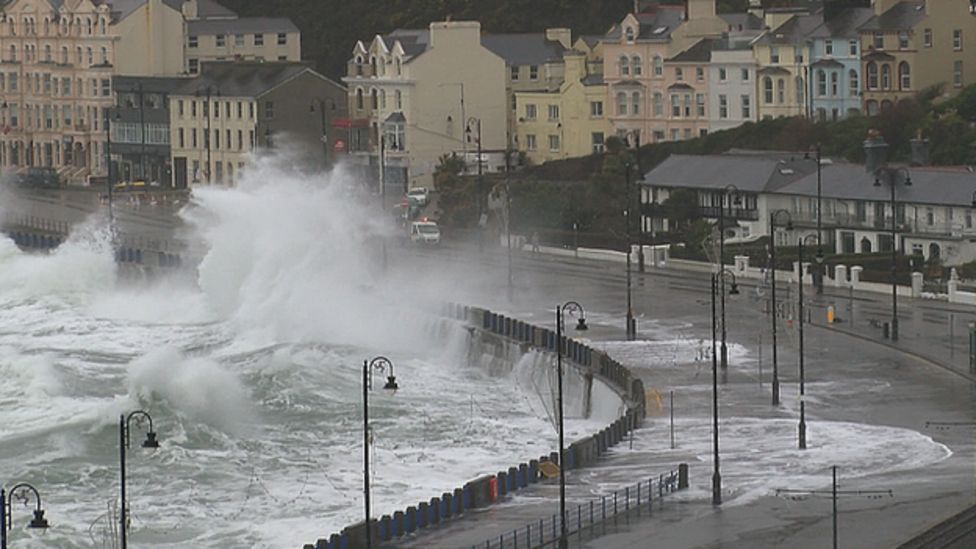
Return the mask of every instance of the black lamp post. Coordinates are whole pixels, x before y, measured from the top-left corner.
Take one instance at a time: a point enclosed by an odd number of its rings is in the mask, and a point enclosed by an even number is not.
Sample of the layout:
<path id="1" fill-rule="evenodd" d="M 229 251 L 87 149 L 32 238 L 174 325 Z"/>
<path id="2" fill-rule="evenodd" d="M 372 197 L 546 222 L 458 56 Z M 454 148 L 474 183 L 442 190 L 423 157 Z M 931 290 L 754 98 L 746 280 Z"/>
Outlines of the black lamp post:
<path id="1" fill-rule="evenodd" d="M 713 462 L 714 468 L 712 478 L 712 505 L 720 505 L 722 501 L 722 496 L 719 449 L 719 424 L 718 401 L 718 360 L 716 330 L 717 332 L 716 295 L 719 291 L 720 280 L 725 274 L 732 275 L 733 280 L 730 292 L 734 294 L 738 292 L 733 273 L 724 270 L 719 273 L 711 273 L 711 325 L 712 347 L 712 385 L 713 392 L 712 397 L 713 419 Z"/>
<path id="2" fill-rule="evenodd" d="M 731 285 L 727 295 L 738 295 L 739 293 L 734 273 L 728 269 L 723 267 L 716 275 L 719 282 L 719 292 L 721 295 L 721 335 L 722 367 L 724 371 L 727 367 L 727 334 L 726 323 L 725 300 L 725 278 L 731 278 Z"/>
<path id="3" fill-rule="evenodd" d="M 560 482 L 560 528 L 559 549 L 565 549 L 568 545 L 568 537 L 566 521 L 565 478 L 564 421 L 562 352 L 563 344 L 563 312 L 572 315 L 578 314 L 576 330 L 583 331 L 588 329 L 585 319 L 585 313 L 583 308 L 577 301 L 569 301 L 561 306 L 557 306 L 555 311 L 556 317 L 557 376 L 558 408 L 558 431 Z"/>
<path id="4" fill-rule="evenodd" d="M 907 187 L 912 185 L 911 174 L 905 167 L 889 167 L 885 163 L 888 145 L 876 130 L 871 130 L 863 145 L 865 150 L 866 158 L 866 170 L 875 175 L 874 186 L 881 186 L 883 178 L 890 188 L 891 226 L 892 253 L 891 268 L 892 296 L 892 314 L 891 341 L 898 341 L 897 292 L 897 219 L 896 187 L 899 177 L 903 175 L 902 184 Z"/>
<path id="5" fill-rule="evenodd" d="M 777 328 L 776 270 L 776 257 L 775 232 L 777 216 L 785 215 L 787 219 L 785 227 L 788 231 L 793 229 L 790 213 L 786 210 L 780 209 L 771 213 L 769 221 L 770 229 L 770 256 L 771 296 L 771 324 L 772 346 L 773 375 L 772 388 L 772 405 L 780 405 L 780 391 L 778 371 Z"/>
<path id="6" fill-rule="evenodd" d="M 393 371 L 395 366 L 387 357 L 379 356 L 369 360 L 363 360 L 363 397 L 364 461 L 364 500 L 366 543 L 367 549 L 372 548 L 372 532 L 370 502 L 370 483 L 369 479 L 370 471 L 369 457 L 370 433 L 368 414 L 368 398 L 369 392 L 372 388 L 372 372 L 377 371 L 385 373 L 389 367 L 389 374 L 383 388 L 387 390 L 396 391 L 398 387 Z"/>
<path id="7" fill-rule="evenodd" d="M 469 117 L 467 121 L 465 131 L 467 143 L 472 139 L 473 132 L 476 139 L 476 144 L 478 184 L 479 210 L 479 230 L 478 234 L 479 246 L 479 251 L 484 252 L 484 232 L 485 228 L 482 222 L 485 212 L 484 199 L 481 193 L 482 173 L 483 175 L 481 122 L 480 118 L 474 117 Z M 467 159 L 465 159 L 465 168 L 467 168 Z"/>
<path id="8" fill-rule="evenodd" d="M 127 549 L 127 536 L 128 516 L 126 500 L 126 482 L 125 461 L 126 451 L 130 443 L 130 425 L 133 418 L 138 416 L 140 423 L 142 419 L 148 420 L 147 438 L 142 444 L 142 448 L 158 448 L 159 444 L 153 429 L 153 422 L 149 413 L 142 410 L 137 410 L 125 415 L 120 415 L 119 429 L 120 443 L 120 477 L 121 481 L 120 488 L 121 503 L 119 516 L 121 548 Z"/>
<path id="9" fill-rule="evenodd" d="M 817 250 L 815 258 L 817 264 L 817 268 L 814 274 L 814 284 L 818 295 L 823 294 L 823 282 L 824 274 L 823 269 L 824 256 L 822 242 L 822 164 L 821 147 L 818 143 L 814 148 L 817 173 L 817 201 L 816 224 Z M 809 160 L 809 150 L 805 156 Z"/>
<path id="10" fill-rule="evenodd" d="M 320 98 L 313 98 L 313 101 L 310 105 L 310 112 L 314 113 L 316 110 L 316 105 L 318 108 L 320 121 L 321 133 L 320 140 L 323 145 L 323 164 L 328 166 L 329 160 L 329 148 L 327 135 L 326 118 L 325 100 Z M 329 101 L 333 110 L 335 109 L 335 105 L 334 101 Z"/>
<path id="11" fill-rule="evenodd" d="M 12 530 L 12 499 L 20 499 L 26 506 L 32 496 L 36 503 L 32 519 L 28 525 L 29 528 L 38 529 L 45 529 L 50 526 L 44 515 L 39 492 L 32 485 L 25 483 L 18 483 L 9 490 L 10 500 L 8 500 L 4 489 L 0 488 L 0 549 L 7 549 L 7 532 Z"/>
<path id="12" fill-rule="evenodd" d="M 725 238 L 725 221 L 724 217 L 726 196 L 728 197 L 730 214 L 731 214 L 733 198 L 736 204 L 740 203 L 740 199 L 738 196 L 738 188 L 734 185 L 730 184 L 723 188 L 721 192 L 719 210 L 720 253 L 719 256 L 719 268 L 720 272 L 725 272 L 724 260 Z M 721 368 L 726 369 L 728 365 L 728 357 L 726 339 L 725 314 L 725 277 L 721 276 L 719 281 L 720 287 L 722 326 L 721 359 Z M 738 293 L 734 285 L 733 291 L 729 291 L 730 295 L 734 295 Z"/>
<path id="13" fill-rule="evenodd" d="M 799 348 L 799 387 L 800 415 L 798 431 L 798 445 L 799 449 L 807 449 L 806 436 L 805 407 L 804 347 L 804 309 L 803 296 L 804 274 L 804 248 L 807 241 L 816 235 L 807 235 L 799 239 L 798 244 L 798 259 L 800 267 L 800 274 L 798 284 Z"/>
<path id="14" fill-rule="evenodd" d="M 626 200 L 624 212 L 625 221 L 626 255 L 626 299 L 627 303 L 626 318 L 626 328 L 627 340 L 631 341 L 636 339 L 636 330 L 634 324 L 632 301 L 632 281 L 631 270 L 632 239 L 631 230 L 632 223 L 631 219 L 632 215 L 633 198 L 631 188 L 631 176 L 630 178 L 631 164 L 629 160 L 624 163 L 625 175 L 625 192 Z"/>

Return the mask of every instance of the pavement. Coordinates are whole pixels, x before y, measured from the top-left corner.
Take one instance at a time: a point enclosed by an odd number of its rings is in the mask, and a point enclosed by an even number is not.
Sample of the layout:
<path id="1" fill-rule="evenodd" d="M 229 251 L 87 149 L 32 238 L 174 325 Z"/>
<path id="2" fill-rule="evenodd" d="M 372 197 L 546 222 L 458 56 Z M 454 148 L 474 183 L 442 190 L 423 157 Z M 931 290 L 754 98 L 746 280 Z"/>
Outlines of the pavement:
<path id="1" fill-rule="evenodd" d="M 674 495 L 651 517 L 635 517 L 570 541 L 576 547 L 744 548 L 825 546 L 832 537 L 831 502 L 820 495 L 777 497 L 777 489 L 820 491 L 830 488 L 830 466 L 837 465 L 843 491 L 891 490 L 891 497 L 843 497 L 838 504 L 839 547 L 893 547 L 976 502 L 974 428 L 962 424 L 976 421 L 976 390 L 969 368 L 967 323 L 976 320 L 976 308 L 925 300 L 899 299 L 900 340 L 885 340 L 877 324 L 890 318 L 890 295 L 827 290 L 823 296 L 805 293 L 813 322 L 806 329 L 805 380 L 809 449 L 797 450 L 797 322 L 779 324 L 779 372 L 782 385 L 781 405 L 771 405 L 770 318 L 750 281 L 743 281 L 744 292 L 727 300 L 728 337 L 731 347 L 730 366 L 719 375 L 722 505 L 712 506 L 710 314 L 708 273 L 652 268 L 632 276 L 633 309 L 639 321 L 639 342 L 625 342 L 626 277 L 621 264 L 521 251 L 513 254 L 513 301 L 507 300 L 507 258 L 504 250 L 491 246 L 479 253 L 477 243 L 447 243 L 439 249 L 396 249 L 391 252 L 391 272 L 411 283 L 411 291 L 428 292 L 432 299 L 450 299 L 503 312 L 538 325 L 552 325 L 553 307 L 572 299 L 584 304 L 591 329 L 584 338 L 606 350 L 638 374 L 654 397 L 651 416 L 630 444 L 620 444 L 597 466 L 567 474 L 569 508 L 644 478 L 654 477 L 684 462 L 690 464 L 691 489 Z M 399 547 L 472 547 L 558 512 L 558 485 L 552 481 L 521 492 L 505 502 L 395 544 Z M 73 222 L 95 207 L 57 196 L 29 201 L 35 213 Z M 180 226 L 165 212 L 129 211 L 120 214 L 137 230 L 162 238 Z M 676 448 L 670 448 L 670 395 L 674 392 Z M 832 304 L 842 322 L 827 326 L 825 308 Z M 777 292 L 784 303 L 795 301 L 795 289 Z"/>

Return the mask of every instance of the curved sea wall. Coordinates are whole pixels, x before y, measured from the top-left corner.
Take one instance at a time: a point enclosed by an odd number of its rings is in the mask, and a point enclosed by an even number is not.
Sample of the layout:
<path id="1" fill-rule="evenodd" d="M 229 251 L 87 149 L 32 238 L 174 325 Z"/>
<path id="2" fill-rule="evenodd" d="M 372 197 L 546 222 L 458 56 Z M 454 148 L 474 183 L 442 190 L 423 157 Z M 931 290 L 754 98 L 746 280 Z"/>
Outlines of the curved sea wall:
<path id="1" fill-rule="evenodd" d="M 448 303 L 441 312 L 447 323 L 461 322 L 469 333 L 466 362 L 468 366 L 485 369 L 490 375 L 503 376 L 515 375 L 523 382 L 535 387 L 539 395 L 552 395 L 548 411 L 554 419 L 555 393 L 551 383 L 555 380 L 557 348 L 562 350 L 564 410 L 566 415 L 606 421 L 605 428 L 567 444 L 563 457 L 557 452 L 511 465 L 495 474 L 478 477 L 453 490 L 370 521 L 373 542 L 390 542 L 446 521 L 460 519 L 467 510 L 492 506 L 504 495 L 527 487 L 543 479 L 544 462 L 552 462 L 568 469 L 581 468 L 591 465 L 642 423 L 645 413 L 644 386 L 626 367 L 604 353 L 565 335 L 558 342 L 555 331 L 483 309 Z M 357 549 L 366 546 L 366 523 L 359 522 L 313 544 L 306 544 L 303 549 Z"/>

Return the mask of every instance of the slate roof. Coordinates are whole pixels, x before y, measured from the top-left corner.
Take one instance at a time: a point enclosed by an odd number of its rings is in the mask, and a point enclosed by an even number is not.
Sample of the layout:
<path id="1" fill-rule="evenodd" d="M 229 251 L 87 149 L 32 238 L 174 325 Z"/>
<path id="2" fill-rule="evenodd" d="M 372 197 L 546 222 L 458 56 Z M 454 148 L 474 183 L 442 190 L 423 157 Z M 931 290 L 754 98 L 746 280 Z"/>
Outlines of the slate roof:
<path id="1" fill-rule="evenodd" d="M 108 4 L 111 12 L 116 21 L 120 21 L 145 4 L 148 0 L 94 0 L 95 5 Z M 221 18 L 226 19 L 238 17 L 236 13 L 212 0 L 198 0 L 197 15 L 199 19 Z M 184 0 L 161 0 L 164 4 L 180 13 Z M 65 0 L 49 0 L 56 9 L 63 4 Z"/>
<path id="2" fill-rule="evenodd" d="M 697 155 L 672 155 L 643 177 L 644 184 L 662 187 L 679 187 L 706 190 L 719 190 L 731 184 L 743 192 L 793 195 L 815 197 L 817 193 L 816 163 L 797 153 L 781 153 L 751 150 L 748 154 Z M 897 196 L 898 202 L 950 206 L 970 206 L 976 182 L 976 172 L 964 167 L 946 167 L 927 166 L 908 168 L 913 184 L 909 186 L 898 185 Z M 887 185 L 875 186 L 873 175 L 866 172 L 863 165 L 844 162 L 823 163 L 821 169 L 822 196 L 845 200 L 890 201 L 890 189 Z"/>
<path id="3" fill-rule="evenodd" d="M 925 18 L 924 1 L 920 0 L 906 0 L 895 5 L 890 9 L 879 16 L 874 16 L 861 26 L 859 30 L 866 31 L 874 31 L 878 30 L 883 31 L 906 30 L 910 29 Z"/>
<path id="4" fill-rule="evenodd" d="M 397 29 L 387 35 L 383 36 L 384 41 L 388 47 L 392 48 L 395 42 L 399 41 L 407 58 L 415 57 L 426 51 L 429 44 L 429 31 L 418 29 Z"/>
<path id="5" fill-rule="evenodd" d="M 173 95 L 195 95 L 209 86 L 214 93 L 229 97 L 258 97 L 279 85 L 307 71 L 315 73 L 307 66 L 300 63 L 276 62 L 260 62 L 256 63 L 244 62 L 206 62 L 201 64 L 200 74 L 196 77 L 188 80 L 184 85 L 173 91 Z"/>
<path id="6" fill-rule="evenodd" d="M 119 75 L 112 78 L 112 87 L 116 90 L 135 90 L 140 83 L 145 93 L 169 93 L 179 89 L 186 85 L 190 78 L 186 77 L 159 77 L 137 76 L 125 76 Z"/>
<path id="7" fill-rule="evenodd" d="M 202 19 L 209 18 L 236 18 L 238 14 L 212 0 L 197 0 L 197 16 Z M 178 4 L 182 4 L 182 0 L 163 0 Z"/>
<path id="8" fill-rule="evenodd" d="M 639 40 L 659 40 L 664 41 L 669 40 L 671 34 L 683 21 L 683 9 L 675 6 L 658 6 L 652 11 L 635 15 L 639 24 L 639 31 L 635 37 Z M 604 41 L 616 42 L 620 40 L 622 31 L 619 23 L 614 25 L 602 39 Z"/>
<path id="9" fill-rule="evenodd" d="M 690 63 L 706 63 L 710 61 L 713 48 L 719 40 L 706 38 L 698 41 L 687 49 L 671 58 L 669 62 Z"/>
<path id="10" fill-rule="evenodd" d="M 521 34 L 486 34 L 482 36 L 481 42 L 483 46 L 505 60 L 506 64 L 511 66 L 518 65 L 540 65 L 550 62 L 561 62 L 563 53 L 568 50 L 556 41 L 547 40 L 544 33 L 523 33 Z"/>
<path id="11" fill-rule="evenodd" d="M 835 16 L 827 20 L 810 34 L 812 38 L 857 38 L 858 34 L 858 28 L 874 16 L 874 12 L 872 8 L 848 8 L 841 11 Z"/>
<path id="12" fill-rule="evenodd" d="M 819 13 L 812 15 L 797 15 L 792 17 L 775 29 L 768 32 L 758 39 L 756 43 L 767 44 L 794 44 L 802 41 L 812 34 L 823 22 L 821 13 Z"/>
<path id="13" fill-rule="evenodd" d="M 237 34 L 268 33 L 296 33 L 300 30 L 293 24 L 291 20 L 286 18 L 248 17 L 249 18 L 193 20 L 187 22 L 187 32 L 194 35 Z"/>
<path id="14" fill-rule="evenodd" d="M 741 25 L 741 30 L 763 30 L 765 27 L 765 22 L 760 18 L 750 13 L 722 13 L 717 16 L 729 25 L 729 32 L 735 32 L 739 31 Z"/>

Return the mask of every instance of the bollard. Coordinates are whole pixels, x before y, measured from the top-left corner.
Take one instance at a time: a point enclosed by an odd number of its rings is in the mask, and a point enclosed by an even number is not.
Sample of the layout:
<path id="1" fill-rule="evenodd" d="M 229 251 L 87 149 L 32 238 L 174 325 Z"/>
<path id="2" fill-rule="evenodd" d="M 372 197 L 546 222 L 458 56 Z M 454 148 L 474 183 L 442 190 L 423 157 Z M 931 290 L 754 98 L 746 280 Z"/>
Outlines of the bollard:
<path id="1" fill-rule="evenodd" d="M 834 307 L 835 306 L 831 305 L 827 307 L 827 323 L 829 324 L 833 324 L 835 319 L 835 314 Z"/>
<path id="2" fill-rule="evenodd" d="M 392 539 L 391 524 L 392 518 L 388 515 L 383 515 L 378 522 L 378 527 L 377 529 L 380 541 L 388 541 Z"/>
<path id="3" fill-rule="evenodd" d="M 553 462 L 554 464 L 562 466 L 561 465 L 561 461 L 560 463 L 558 452 L 551 452 L 549 456 L 549 461 Z"/>
<path id="4" fill-rule="evenodd" d="M 884 323 L 883 324 L 883 328 L 882 332 L 884 340 L 889 338 L 889 324 L 890 323 L 886 322 Z"/>
<path id="5" fill-rule="evenodd" d="M 392 535 L 395 537 L 400 537 L 404 535 L 405 532 L 404 525 L 405 514 L 401 511 L 397 511 L 393 513 L 392 528 Z"/>
<path id="6" fill-rule="evenodd" d="M 507 472 L 508 488 L 507 487 L 508 492 L 516 491 L 519 487 L 518 477 L 519 475 L 519 469 L 516 467 L 510 467 Z"/>
<path id="7" fill-rule="evenodd" d="M 418 529 L 426 527 L 428 523 L 429 513 L 429 504 L 426 502 L 419 502 L 417 508 L 417 513 L 416 517 Z"/>
<path id="8" fill-rule="evenodd" d="M 463 513 L 465 509 L 465 493 L 463 489 L 459 488 L 454 490 L 451 500 L 452 504 L 452 515 L 458 515 Z"/>
<path id="9" fill-rule="evenodd" d="M 678 489 L 685 489 L 689 487 L 688 469 L 688 465 L 684 463 L 679 464 L 678 473 Z"/>
<path id="10" fill-rule="evenodd" d="M 507 474 L 504 470 L 497 473 L 495 480 L 497 484 L 497 492 L 500 497 L 507 494 L 508 489 Z"/>
<path id="11" fill-rule="evenodd" d="M 453 495 L 449 492 L 444 492 L 441 497 L 441 518 L 446 519 L 452 517 L 453 507 Z"/>
<path id="12" fill-rule="evenodd" d="M 439 497 L 431 497 L 429 504 L 429 515 L 428 520 L 429 524 L 436 524 L 440 522 L 442 505 Z"/>
<path id="13" fill-rule="evenodd" d="M 415 507 L 409 506 L 406 510 L 404 517 L 404 531 L 407 533 L 412 533 L 416 531 L 417 525 L 417 512 Z"/>

